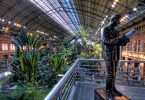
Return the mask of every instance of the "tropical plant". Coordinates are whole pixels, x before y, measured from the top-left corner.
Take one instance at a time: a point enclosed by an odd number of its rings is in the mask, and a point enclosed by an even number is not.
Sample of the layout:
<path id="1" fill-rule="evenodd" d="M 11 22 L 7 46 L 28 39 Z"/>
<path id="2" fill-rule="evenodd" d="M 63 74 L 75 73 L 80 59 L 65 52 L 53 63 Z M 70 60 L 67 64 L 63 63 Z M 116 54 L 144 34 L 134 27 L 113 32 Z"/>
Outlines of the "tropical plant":
<path id="1" fill-rule="evenodd" d="M 61 74 L 65 72 L 66 67 L 68 63 L 67 59 L 68 61 L 68 59 L 65 55 L 61 54 L 51 54 L 51 56 L 50 54 L 48 58 L 50 62 L 50 66 L 53 66 L 54 67 L 56 72 L 59 74 Z"/>
<path id="2" fill-rule="evenodd" d="M 56 77 L 55 79 L 56 75 L 56 72 L 54 67 L 49 65 L 50 60 L 49 62 L 48 57 L 49 56 L 43 56 L 39 59 L 41 59 L 38 64 L 38 68 L 37 75 L 36 74 L 38 84 L 42 86 L 43 85 L 52 86 L 56 81 Z"/>
<path id="3" fill-rule="evenodd" d="M 39 38 L 38 39 L 37 34 L 30 35 L 25 32 L 26 31 L 21 31 L 20 35 L 18 37 L 14 38 L 11 40 L 12 42 L 16 47 L 16 51 L 13 59 L 11 64 L 13 73 L 16 75 L 19 80 L 23 80 L 27 82 L 32 82 L 33 84 L 36 80 L 36 75 L 38 66 L 38 62 L 40 57 L 39 53 L 39 49 L 41 46 L 43 42 L 44 44 L 43 37 Z"/>
<path id="4" fill-rule="evenodd" d="M 91 34 L 88 29 L 86 29 L 82 27 L 80 28 L 80 32 L 77 33 L 77 36 L 80 38 L 77 40 L 81 40 L 78 42 L 81 42 L 81 49 L 80 56 L 82 57 L 95 58 L 100 56 L 102 49 L 101 50 L 101 45 L 100 44 L 96 44 L 92 39 L 92 36 L 89 34 Z"/>

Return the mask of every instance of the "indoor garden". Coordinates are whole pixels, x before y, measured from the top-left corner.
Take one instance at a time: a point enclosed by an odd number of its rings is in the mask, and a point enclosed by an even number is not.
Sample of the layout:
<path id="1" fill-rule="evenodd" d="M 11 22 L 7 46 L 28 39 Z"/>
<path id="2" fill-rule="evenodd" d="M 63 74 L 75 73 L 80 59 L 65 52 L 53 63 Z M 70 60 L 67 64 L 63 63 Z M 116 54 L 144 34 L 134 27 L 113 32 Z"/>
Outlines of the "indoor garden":
<path id="1" fill-rule="evenodd" d="M 87 34 L 92 32 L 87 29 L 83 28 L 82 27 L 75 37 L 66 37 L 63 42 L 56 44 L 58 45 L 49 45 L 50 41 L 52 43 L 53 41 L 48 40 L 48 35 L 39 36 L 37 33 L 29 34 L 27 32 L 22 30 L 18 36 L 10 40 L 15 45 L 16 49 L 14 54 L 10 60 L 8 62 L 4 61 L 1 62 L 0 71 L 4 70 L 3 66 L 5 62 L 6 63 L 9 63 L 9 67 L 11 74 L 4 78 L 1 78 L 0 83 L 0 100 L 42 100 L 49 92 L 52 88 L 65 73 L 69 68 L 72 63 L 78 58 L 80 57 L 87 58 L 99 58 L 101 53 L 101 46 L 99 41 L 95 42 L 93 42 L 93 38 L 90 37 L 92 36 Z"/>

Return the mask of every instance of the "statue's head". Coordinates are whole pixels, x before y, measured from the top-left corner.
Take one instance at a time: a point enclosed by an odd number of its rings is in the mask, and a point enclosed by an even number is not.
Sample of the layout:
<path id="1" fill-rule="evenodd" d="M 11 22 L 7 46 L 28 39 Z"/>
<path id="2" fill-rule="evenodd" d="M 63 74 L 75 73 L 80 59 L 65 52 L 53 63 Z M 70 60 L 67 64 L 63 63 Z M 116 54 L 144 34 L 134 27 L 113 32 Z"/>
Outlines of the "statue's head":
<path id="1" fill-rule="evenodd" d="M 121 15 L 117 13 L 117 14 L 112 15 L 110 21 L 114 26 L 114 27 L 118 25 L 120 23 Z"/>

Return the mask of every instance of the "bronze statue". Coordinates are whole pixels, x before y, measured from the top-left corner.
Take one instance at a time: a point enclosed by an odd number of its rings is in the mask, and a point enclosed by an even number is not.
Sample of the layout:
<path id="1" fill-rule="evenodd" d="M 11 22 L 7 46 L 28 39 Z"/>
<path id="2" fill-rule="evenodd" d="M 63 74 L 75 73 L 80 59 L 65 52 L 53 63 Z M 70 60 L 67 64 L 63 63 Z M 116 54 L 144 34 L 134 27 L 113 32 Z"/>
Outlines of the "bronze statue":
<path id="1" fill-rule="evenodd" d="M 115 87 L 115 80 L 117 69 L 118 59 L 119 61 L 120 55 L 120 46 L 124 46 L 131 40 L 124 35 L 119 35 L 119 33 L 115 28 L 120 22 L 121 16 L 120 14 L 116 14 L 112 16 L 110 20 L 110 23 L 105 27 L 101 30 L 102 41 L 103 49 L 103 57 L 105 61 L 107 70 L 106 85 L 106 94 L 107 100 L 114 100 L 115 95 L 116 96 L 120 96 L 122 95 Z"/>

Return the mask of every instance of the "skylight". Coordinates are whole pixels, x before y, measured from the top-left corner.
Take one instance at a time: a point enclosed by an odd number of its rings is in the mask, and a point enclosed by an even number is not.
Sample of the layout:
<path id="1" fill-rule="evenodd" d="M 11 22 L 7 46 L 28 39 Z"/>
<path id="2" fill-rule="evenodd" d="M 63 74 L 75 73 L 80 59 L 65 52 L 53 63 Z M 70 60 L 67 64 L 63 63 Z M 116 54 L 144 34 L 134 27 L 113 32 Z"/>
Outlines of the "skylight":
<path id="1" fill-rule="evenodd" d="M 57 22 L 69 32 L 73 34 L 74 32 L 78 31 L 79 26 L 77 24 L 76 26 L 72 23 L 75 22 L 78 20 L 74 17 L 74 13 L 72 14 L 70 18 L 68 16 L 63 9 L 57 0 L 29 0 L 33 3 L 43 11 L 49 16 Z M 71 5 L 67 5 L 67 7 L 69 6 Z"/>
<path id="2" fill-rule="evenodd" d="M 76 28 L 79 32 L 80 28 L 80 22 L 79 22 L 76 10 L 73 4 L 73 0 L 60 0 L 60 2 L 62 5 L 64 9 L 67 13 L 72 22 L 72 23 Z"/>

